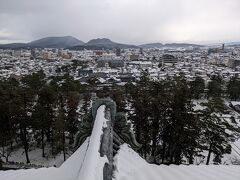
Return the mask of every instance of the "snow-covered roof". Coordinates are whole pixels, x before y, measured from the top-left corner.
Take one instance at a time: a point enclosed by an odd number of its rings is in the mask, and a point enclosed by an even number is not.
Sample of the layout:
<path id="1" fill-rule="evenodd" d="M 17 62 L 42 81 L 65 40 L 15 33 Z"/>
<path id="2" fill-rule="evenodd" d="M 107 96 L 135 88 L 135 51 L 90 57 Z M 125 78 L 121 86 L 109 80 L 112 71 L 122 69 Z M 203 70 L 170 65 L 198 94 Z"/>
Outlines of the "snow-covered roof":
<path id="1" fill-rule="evenodd" d="M 188 165 L 190 166 L 184 165 L 169 165 L 171 166 L 163 165 L 157 165 L 149 164 L 143 159 L 134 151 L 126 144 L 123 144 L 120 149 L 114 160 L 115 164 L 116 170 L 114 174 L 115 180 L 240 180 L 240 166 L 234 165 Z"/>

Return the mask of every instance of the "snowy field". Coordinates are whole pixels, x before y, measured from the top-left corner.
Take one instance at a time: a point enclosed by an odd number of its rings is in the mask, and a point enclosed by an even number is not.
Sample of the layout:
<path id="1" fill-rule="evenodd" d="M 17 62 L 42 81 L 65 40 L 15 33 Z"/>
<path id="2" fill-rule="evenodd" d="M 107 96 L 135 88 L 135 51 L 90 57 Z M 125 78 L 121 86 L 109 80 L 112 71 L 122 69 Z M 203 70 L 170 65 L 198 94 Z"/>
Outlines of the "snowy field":
<path id="1" fill-rule="evenodd" d="M 45 151 L 45 158 L 42 157 L 42 149 L 38 148 L 32 149 L 28 152 L 31 164 L 44 166 L 47 167 L 55 166 L 58 167 L 64 162 L 63 154 L 61 153 L 58 154 L 54 157 L 49 154 L 51 154 L 50 151 L 51 150 L 49 146 L 46 146 Z M 13 151 L 10 155 L 8 159 L 9 162 L 26 163 L 26 158 L 25 153 L 23 148 L 19 148 L 19 149 Z M 70 152 L 67 152 L 67 159 L 69 156 Z M 4 161 L 4 158 L 3 159 Z"/>

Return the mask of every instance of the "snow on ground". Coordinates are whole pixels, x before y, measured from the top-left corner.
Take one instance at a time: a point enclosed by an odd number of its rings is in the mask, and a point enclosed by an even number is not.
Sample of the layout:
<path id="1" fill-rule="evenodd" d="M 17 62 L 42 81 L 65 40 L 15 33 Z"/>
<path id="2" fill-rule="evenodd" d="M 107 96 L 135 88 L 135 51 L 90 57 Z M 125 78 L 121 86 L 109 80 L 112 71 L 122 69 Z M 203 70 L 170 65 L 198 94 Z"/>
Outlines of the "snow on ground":
<path id="1" fill-rule="evenodd" d="M 240 102 L 238 101 L 231 101 L 231 103 L 233 106 L 240 105 Z"/>
<path id="2" fill-rule="evenodd" d="M 230 143 L 232 148 L 231 153 L 232 154 L 224 154 L 222 160 L 222 164 L 231 164 L 240 165 L 240 139 L 236 140 L 238 141 L 232 142 Z"/>
<path id="3" fill-rule="evenodd" d="M 103 129 L 106 125 L 106 120 L 104 116 L 105 106 L 98 107 L 98 109 L 93 129 L 91 136 L 85 140 L 85 141 L 75 153 L 70 157 L 58 168 L 50 167 L 52 168 L 45 168 L 22 170 L 16 170 L 0 171 L 0 180 L 17 180 L 15 179 L 22 180 L 103 180 L 103 166 L 107 161 L 107 157 L 100 157 L 99 149 L 100 147 L 100 142 L 103 131 Z"/>
<path id="4" fill-rule="evenodd" d="M 172 165 L 168 166 L 164 165 L 157 165 L 149 164 L 143 159 L 127 145 L 125 144 L 121 146 L 121 147 L 118 153 L 115 157 L 114 161 L 115 165 L 115 170 L 114 174 L 115 180 L 240 180 L 240 166 L 228 165 L 208 165 L 210 166 L 204 165 L 192 165 L 188 166 L 184 165 L 176 166 L 178 165 Z"/>
<path id="5" fill-rule="evenodd" d="M 193 106 L 194 104 L 193 110 L 196 111 L 204 110 L 205 108 L 202 104 L 202 103 L 206 103 L 207 102 L 204 98 L 204 100 L 200 99 L 202 100 L 194 100 L 193 102 Z"/>
<path id="6" fill-rule="evenodd" d="M 44 159 L 42 156 L 42 150 L 41 148 L 37 148 L 29 150 L 28 155 L 29 153 L 29 157 L 31 164 L 44 166 L 47 167 L 55 166 L 58 167 L 64 162 L 63 154 L 61 153 L 57 154 L 54 158 L 51 154 L 51 149 L 49 145 L 45 147 L 45 153 L 46 157 Z M 27 163 L 26 162 L 26 157 L 23 148 L 18 148 L 20 149 L 15 150 L 10 154 L 9 158 L 9 162 Z M 67 153 L 67 159 L 68 157 L 68 151 Z"/>

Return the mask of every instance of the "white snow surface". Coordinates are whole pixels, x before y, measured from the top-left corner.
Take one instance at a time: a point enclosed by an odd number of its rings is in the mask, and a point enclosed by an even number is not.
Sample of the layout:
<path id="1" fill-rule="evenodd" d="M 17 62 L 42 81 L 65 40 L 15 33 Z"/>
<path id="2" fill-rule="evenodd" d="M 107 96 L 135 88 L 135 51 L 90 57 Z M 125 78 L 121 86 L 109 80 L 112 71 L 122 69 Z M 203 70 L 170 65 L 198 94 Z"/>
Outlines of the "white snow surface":
<path id="1" fill-rule="evenodd" d="M 99 149 L 100 147 L 100 141 L 103 131 L 102 131 L 106 124 L 106 120 L 104 116 L 105 106 L 100 106 L 98 109 L 93 129 L 91 136 L 85 140 L 85 141 L 75 153 L 70 157 L 58 168 L 51 167 L 49 168 L 32 169 L 24 170 L 16 170 L 0 171 L 0 180 L 58 180 L 103 180 L 103 168 L 104 164 L 108 161 L 106 157 L 100 157 Z"/>
<path id="2" fill-rule="evenodd" d="M 45 158 L 42 157 L 42 149 L 38 148 L 37 148 L 32 149 L 31 147 L 28 153 L 31 164 L 44 166 L 46 167 L 50 167 L 55 165 L 56 167 L 60 167 L 63 163 L 64 161 L 62 152 L 58 154 L 55 156 L 50 155 L 51 153 L 51 148 L 49 144 L 47 144 L 45 148 Z M 24 151 L 25 150 L 21 147 L 22 148 L 17 149 L 12 152 L 8 158 L 8 162 L 9 160 L 11 162 L 26 163 L 26 157 Z M 70 157 L 71 153 L 70 151 L 67 151 L 66 155 L 66 159 Z M 3 160 L 5 160 L 4 158 Z"/>
<path id="3" fill-rule="evenodd" d="M 157 165 L 149 164 L 134 151 L 126 144 L 121 146 L 119 151 L 114 160 L 115 166 L 115 170 L 114 174 L 115 180 L 240 180 L 240 166 L 228 165 L 188 165 L 190 166 L 182 165 L 172 165 L 168 166 L 164 165 Z"/>

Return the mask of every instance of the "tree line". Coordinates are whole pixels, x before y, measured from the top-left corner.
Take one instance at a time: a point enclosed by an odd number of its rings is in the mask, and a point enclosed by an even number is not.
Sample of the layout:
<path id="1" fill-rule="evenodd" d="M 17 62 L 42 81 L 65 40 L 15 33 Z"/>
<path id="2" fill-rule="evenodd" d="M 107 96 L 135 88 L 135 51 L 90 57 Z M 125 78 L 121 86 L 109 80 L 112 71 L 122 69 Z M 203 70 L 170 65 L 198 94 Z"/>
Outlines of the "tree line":
<path id="1" fill-rule="evenodd" d="M 97 97 L 104 97 L 109 96 L 117 103 L 117 112 L 125 112 L 128 116 L 129 124 L 134 131 L 137 141 L 143 145 L 138 151 L 140 155 L 150 162 L 157 164 L 183 164 L 181 163 L 193 164 L 196 157 L 202 156 L 203 151 L 207 152 L 206 164 L 209 164 L 211 156 L 214 155 L 214 163 L 221 163 L 221 159 L 223 154 L 231 152 L 230 142 L 235 140 L 239 135 L 239 129 L 234 118 L 227 119 L 222 116 L 227 110 L 224 104 L 224 99 L 239 100 L 240 96 L 240 82 L 237 77 L 233 77 L 227 83 L 219 76 L 212 76 L 210 81 L 206 84 L 204 80 L 200 77 L 196 77 L 194 81 L 188 81 L 183 75 L 172 77 L 168 77 L 163 80 L 152 80 L 147 71 L 143 71 L 139 81 L 133 83 L 129 82 L 124 86 L 119 86 L 113 83 L 111 87 L 98 88 L 95 80 L 90 80 L 87 85 L 83 85 L 67 74 L 63 76 L 48 77 L 41 71 L 24 77 L 19 80 L 12 78 L 0 81 L 0 143 L 2 150 L 0 156 L 5 157 L 7 162 L 9 156 L 14 149 L 19 146 L 23 148 L 26 156 L 26 163 L 30 162 L 28 152 L 32 146 L 41 148 L 43 158 L 46 154 L 46 145 L 50 145 L 53 156 L 61 152 L 65 161 L 67 150 L 72 149 L 74 142 L 74 136 L 78 130 L 79 121 L 83 115 L 89 113 L 91 97 L 91 93 L 97 93 Z M 201 104 L 202 108 L 196 110 L 194 107 L 194 101 L 199 101 L 203 100 Z"/>
<path id="2" fill-rule="evenodd" d="M 63 76 L 46 78 L 45 74 L 42 71 L 25 76 L 19 80 L 12 78 L 0 81 L 0 141 L 2 149 L 0 156 L 5 158 L 8 162 L 8 158 L 12 151 L 17 147 L 23 147 L 26 157 L 26 162 L 30 164 L 30 161 L 28 153 L 31 147 L 38 147 L 42 149 L 42 157 L 45 157 L 46 153 L 46 144 L 50 145 L 51 149 L 51 154 L 54 156 L 62 151 L 64 160 L 66 159 L 66 151 L 68 147 L 70 148 L 74 141 L 74 135 L 78 130 L 77 125 L 80 117 L 86 109 L 86 105 L 90 102 L 90 98 L 87 94 L 86 88 L 67 74 Z M 79 102 L 83 99 L 83 108 L 79 108 Z"/>
<path id="3" fill-rule="evenodd" d="M 160 164 L 193 164 L 195 158 L 203 156 L 203 151 L 208 153 L 205 161 L 208 165 L 212 155 L 215 164 L 221 163 L 222 154 L 231 153 L 231 147 L 230 143 L 239 137 L 240 130 L 233 116 L 229 119 L 225 118 L 222 114 L 228 114 L 227 109 L 224 103 L 224 99 L 234 100 L 238 100 L 240 96 L 240 81 L 235 77 L 231 78 L 229 82 L 225 82 L 219 75 L 212 76 L 210 81 L 206 84 L 204 80 L 200 77 L 196 77 L 194 81 L 187 81 L 183 74 L 179 76 L 172 77 L 168 77 L 164 80 L 157 81 L 151 80 L 147 71 L 143 71 L 140 80 L 135 83 L 127 83 L 124 88 L 117 86 L 108 92 L 105 89 L 105 95 L 111 94 L 111 97 L 116 101 L 118 110 L 127 112 L 130 121 L 138 142 L 142 144 L 142 148 L 138 150 L 140 154 L 151 163 Z M 202 108 L 195 108 L 194 102 L 199 101 Z"/>

